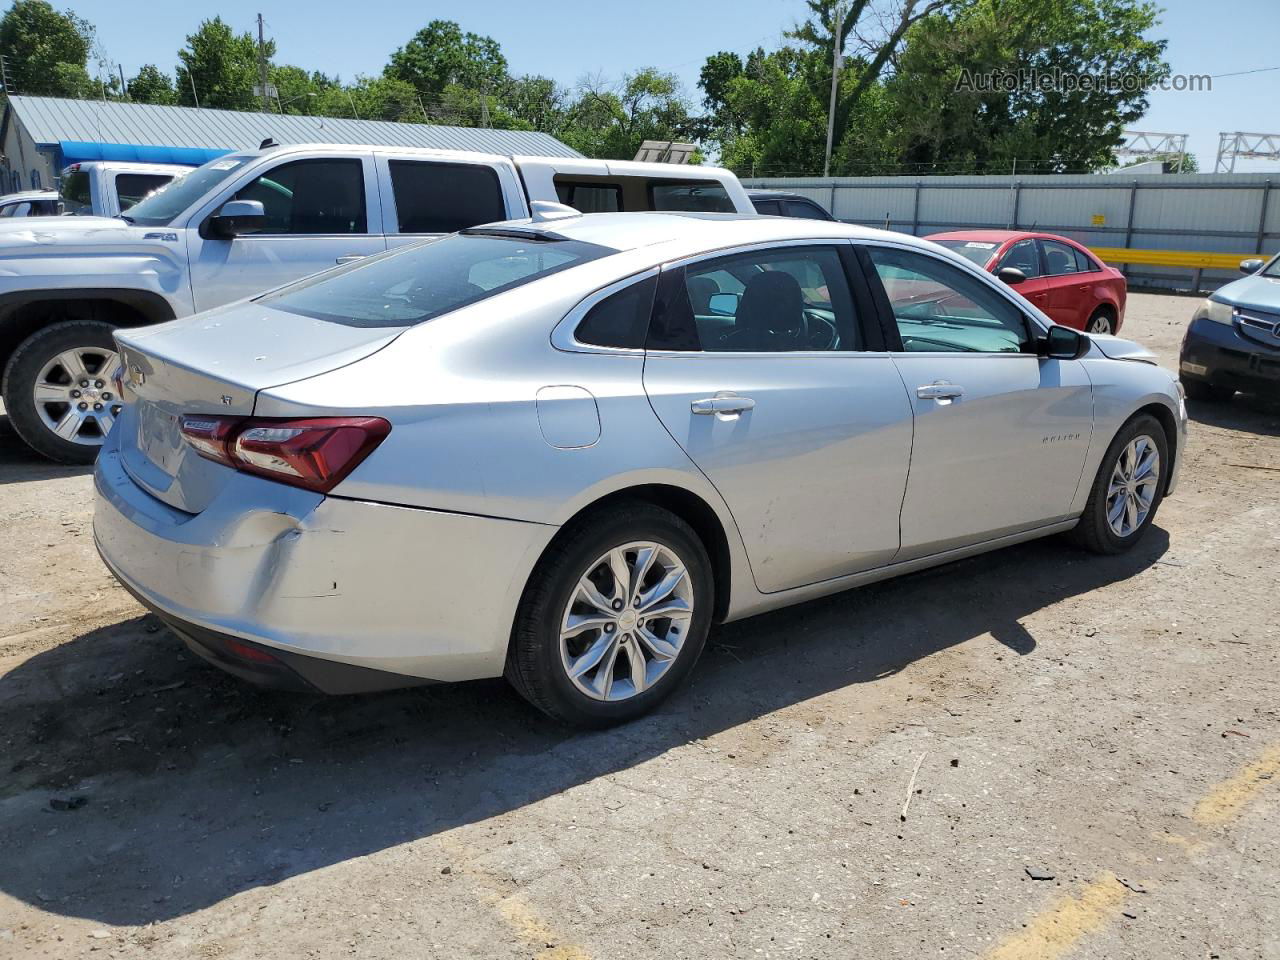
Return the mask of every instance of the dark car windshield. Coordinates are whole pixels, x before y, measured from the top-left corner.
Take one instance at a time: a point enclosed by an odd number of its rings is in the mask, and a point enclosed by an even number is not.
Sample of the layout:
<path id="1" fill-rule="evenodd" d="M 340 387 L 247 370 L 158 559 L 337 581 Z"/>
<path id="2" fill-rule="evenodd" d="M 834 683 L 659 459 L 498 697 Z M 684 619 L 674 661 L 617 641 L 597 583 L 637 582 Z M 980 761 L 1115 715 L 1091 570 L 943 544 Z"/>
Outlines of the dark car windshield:
<path id="1" fill-rule="evenodd" d="M 205 195 L 254 158 L 244 155 L 228 155 L 211 161 L 176 179 L 128 209 L 127 218 L 133 223 L 144 226 L 166 226 Z"/>
<path id="2" fill-rule="evenodd" d="M 1261 275 L 1272 278 L 1280 278 L 1280 255 L 1272 258 L 1270 262 L 1260 271 Z"/>
<path id="3" fill-rule="evenodd" d="M 942 246 L 962 256 L 985 269 L 989 264 L 999 245 L 996 242 L 958 239 L 943 239 L 935 241 Z"/>
<path id="4" fill-rule="evenodd" d="M 355 327 L 409 327 L 527 283 L 613 253 L 613 248 L 573 240 L 548 238 L 547 234 L 522 235 L 479 229 L 404 248 L 339 271 L 311 278 L 264 296 L 258 301 L 280 310 Z"/>

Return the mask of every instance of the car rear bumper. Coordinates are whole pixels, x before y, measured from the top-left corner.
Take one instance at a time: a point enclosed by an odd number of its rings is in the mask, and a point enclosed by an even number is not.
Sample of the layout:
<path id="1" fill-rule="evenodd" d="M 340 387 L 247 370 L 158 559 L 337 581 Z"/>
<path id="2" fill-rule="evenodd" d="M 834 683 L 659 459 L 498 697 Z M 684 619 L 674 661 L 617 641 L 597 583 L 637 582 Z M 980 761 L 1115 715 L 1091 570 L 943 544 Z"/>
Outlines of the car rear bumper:
<path id="1" fill-rule="evenodd" d="M 119 451 L 109 435 L 95 468 L 95 542 L 104 561 L 120 582 L 206 658 L 248 679 L 341 693 L 429 681 L 456 681 L 501 675 L 518 599 L 531 568 L 557 528 L 552 526 L 321 496 L 237 473 L 204 510 L 192 515 L 168 507 L 137 485 L 121 465 Z M 229 640 L 260 647 L 278 663 L 249 656 Z"/>
<path id="2" fill-rule="evenodd" d="M 1179 365 L 1179 376 L 1208 382 L 1216 386 L 1251 392 L 1280 394 L 1280 349 L 1271 348 L 1242 334 L 1235 326 L 1198 317 L 1191 322 L 1183 342 Z"/>

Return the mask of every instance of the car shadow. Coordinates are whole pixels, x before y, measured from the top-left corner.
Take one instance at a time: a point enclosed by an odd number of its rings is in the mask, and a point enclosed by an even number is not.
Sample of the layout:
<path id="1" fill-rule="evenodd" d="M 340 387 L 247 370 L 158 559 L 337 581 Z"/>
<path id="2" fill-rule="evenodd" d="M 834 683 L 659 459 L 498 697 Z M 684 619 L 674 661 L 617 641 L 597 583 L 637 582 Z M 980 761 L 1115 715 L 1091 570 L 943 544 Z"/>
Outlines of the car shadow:
<path id="1" fill-rule="evenodd" d="M 1232 399 L 1225 401 L 1187 401 L 1188 416 L 1193 422 L 1224 429 L 1251 433 L 1262 436 L 1280 436 L 1280 398 L 1271 398 L 1256 394 L 1237 393 Z"/>
<path id="2" fill-rule="evenodd" d="M 0 485 L 43 480 L 87 474 L 93 470 L 92 465 L 64 465 L 55 463 L 35 452 L 20 439 L 14 430 L 6 414 L 0 413 Z"/>
<path id="3" fill-rule="evenodd" d="M 692 681 L 647 718 L 610 731 L 583 733 L 546 721 L 497 680 L 347 698 L 323 698 L 255 690 L 205 665 L 148 615 L 89 633 L 25 660 L 0 679 L 0 767 L 5 773 L 0 793 L 0 891 L 46 911 L 113 924 L 139 925 L 189 914 L 246 891 L 508 812 L 794 704 L 855 684 L 874 684 L 923 659 L 962 644 L 993 660 L 1035 653 L 1038 641 L 1021 623 L 1039 609 L 1136 575 L 1168 550 L 1168 534 L 1155 526 L 1133 552 L 1097 558 L 1052 537 L 717 628 Z"/>

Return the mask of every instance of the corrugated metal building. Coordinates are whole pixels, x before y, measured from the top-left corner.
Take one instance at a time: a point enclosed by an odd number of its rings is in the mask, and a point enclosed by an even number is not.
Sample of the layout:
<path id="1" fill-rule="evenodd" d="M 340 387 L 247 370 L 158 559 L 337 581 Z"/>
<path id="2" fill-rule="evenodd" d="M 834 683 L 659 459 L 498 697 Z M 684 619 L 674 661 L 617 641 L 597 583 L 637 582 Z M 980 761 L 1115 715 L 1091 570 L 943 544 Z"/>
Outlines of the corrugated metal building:
<path id="1" fill-rule="evenodd" d="M 0 162 L 0 193 L 52 186 L 62 169 L 69 163 L 93 160 L 134 160 L 197 165 L 231 150 L 255 149 L 269 136 L 279 143 L 329 143 L 467 150 L 494 154 L 579 157 L 579 153 L 546 133 L 250 112 L 28 96 L 10 96 L 0 126 L 3 158 Z"/>

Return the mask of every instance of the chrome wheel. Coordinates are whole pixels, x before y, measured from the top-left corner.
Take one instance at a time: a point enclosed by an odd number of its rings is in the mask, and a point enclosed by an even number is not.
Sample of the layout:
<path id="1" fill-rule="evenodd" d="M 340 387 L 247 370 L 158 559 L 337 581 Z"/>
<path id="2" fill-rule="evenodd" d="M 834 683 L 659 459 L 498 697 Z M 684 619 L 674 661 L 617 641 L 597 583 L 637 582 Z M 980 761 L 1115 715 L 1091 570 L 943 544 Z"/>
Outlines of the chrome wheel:
<path id="1" fill-rule="evenodd" d="M 1110 316 L 1103 314 L 1098 314 L 1091 321 L 1088 332 L 1108 335 L 1113 333 L 1113 328 Z"/>
<path id="2" fill-rule="evenodd" d="M 66 349 L 51 359 L 40 369 L 33 387 L 33 397 L 36 411 L 47 429 L 63 440 L 87 446 L 100 445 L 112 426 L 121 406 L 113 380 L 119 365 L 118 354 L 101 346 Z"/>
<path id="3" fill-rule="evenodd" d="M 1152 438 L 1144 434 L 1132 439 L 1121 453 L 1112 472 L 1107 492 L 1106 511 L 1108 525 L 1115 535 L 1122 538 L 1128 537 L 1140 528 L 1150 513 L 1157 493 L 1161 467 L 1159 449 Z"/>
<path id="4" fill-rule="evenodd" d="M 694 605 L 693 583 L 685 564 L 671 548 L 648 540 L 621 544 L 598 558 L 580 577 L 560 620 L 560 654 L 565 673 L 578 690 L 595 700 L 616 701 L 629 699 L 647 690 L 660 679 L 677 660 L 691 625 Z"/>

